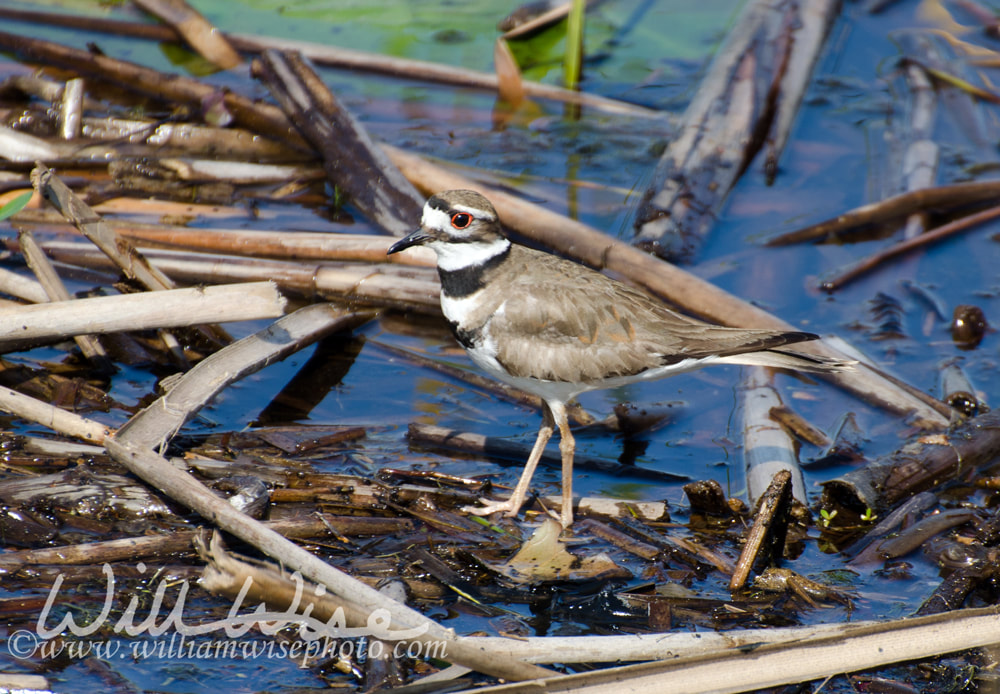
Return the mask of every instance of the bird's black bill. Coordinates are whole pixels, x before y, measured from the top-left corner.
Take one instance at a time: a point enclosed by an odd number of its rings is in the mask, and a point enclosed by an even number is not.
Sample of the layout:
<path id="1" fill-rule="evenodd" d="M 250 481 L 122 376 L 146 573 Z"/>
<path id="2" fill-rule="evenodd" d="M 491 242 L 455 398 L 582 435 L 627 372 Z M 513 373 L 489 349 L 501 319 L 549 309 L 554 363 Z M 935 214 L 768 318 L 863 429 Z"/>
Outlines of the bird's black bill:
<path id="1" fill-rule="evenodd" d="M 393 244 L 387 251 L 387 255 L 393 254 L 414 246 L 420 245 L 431 239 L 431 236 L 422 229 L 417 229 Z"/>

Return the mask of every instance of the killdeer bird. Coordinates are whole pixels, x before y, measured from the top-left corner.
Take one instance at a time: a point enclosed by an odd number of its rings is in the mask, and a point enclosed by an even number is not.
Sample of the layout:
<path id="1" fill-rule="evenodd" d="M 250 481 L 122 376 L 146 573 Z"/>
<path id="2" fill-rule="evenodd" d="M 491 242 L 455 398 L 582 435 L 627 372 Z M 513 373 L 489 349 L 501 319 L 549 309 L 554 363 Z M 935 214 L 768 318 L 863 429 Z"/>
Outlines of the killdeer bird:
<path id="1" fill-rule="evenodd" d="M 812 333 L 741 329 L 713 325 L 675 313 L 648 294 L 572 261 L 514 243 L 504 236 L 494 207 L 484 196 L 470 190 L 452 190 L 432 196 L 425 204 L 420 228 L 389 247 L 389 255 L 420 244 L 435 250 L 441 285 L 441 308 L 455 335 L 475 364 L 499 380 L 539 396 L 543 402 L 543 422 L 522 474 L 510 498 L 463 509 L 481 515 L 502 511 L 515 516 L 525 500 L 533 473 L 555 426 L 559 428 L 562 465 L 562 526 L 572 524 L 572 470 L 575 442 L 568 423 L 566 403 L 583 392 L 661 378 L 714 364 L 745 364 L 813 371 L 836 370 L 844 363 L 783 349 L 786 345 L 818 338 Z"/>

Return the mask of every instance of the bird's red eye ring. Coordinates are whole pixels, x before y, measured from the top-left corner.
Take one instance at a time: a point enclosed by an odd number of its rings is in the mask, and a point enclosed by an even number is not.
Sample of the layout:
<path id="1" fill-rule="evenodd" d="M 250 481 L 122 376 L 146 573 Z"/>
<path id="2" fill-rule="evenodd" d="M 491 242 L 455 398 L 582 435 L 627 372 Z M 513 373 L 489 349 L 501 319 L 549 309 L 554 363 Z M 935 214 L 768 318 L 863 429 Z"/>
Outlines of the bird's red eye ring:
<path id="1" fill-rule="evenodd" d="M 451 215 L 451 222 L 452 226 L 457 229 L 464 229 L 468 227 L 473 220 L 472 215 L 462 212 L 458 212 Z"/>

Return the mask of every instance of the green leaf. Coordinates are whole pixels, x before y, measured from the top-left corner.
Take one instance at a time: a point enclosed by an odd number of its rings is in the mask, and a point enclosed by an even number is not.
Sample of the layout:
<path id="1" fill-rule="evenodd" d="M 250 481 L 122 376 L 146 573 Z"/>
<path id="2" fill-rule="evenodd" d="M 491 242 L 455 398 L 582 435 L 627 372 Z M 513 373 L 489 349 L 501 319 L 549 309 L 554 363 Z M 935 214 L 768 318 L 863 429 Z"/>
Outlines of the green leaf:
<path id="1" fill-rule="evenodd" d="M 28 191 L 18 196 L 1 207 L 0 208 L 0 220 L 6 219 L 16 214 L 26 207 L 33 195 L 33 191 Z"/>

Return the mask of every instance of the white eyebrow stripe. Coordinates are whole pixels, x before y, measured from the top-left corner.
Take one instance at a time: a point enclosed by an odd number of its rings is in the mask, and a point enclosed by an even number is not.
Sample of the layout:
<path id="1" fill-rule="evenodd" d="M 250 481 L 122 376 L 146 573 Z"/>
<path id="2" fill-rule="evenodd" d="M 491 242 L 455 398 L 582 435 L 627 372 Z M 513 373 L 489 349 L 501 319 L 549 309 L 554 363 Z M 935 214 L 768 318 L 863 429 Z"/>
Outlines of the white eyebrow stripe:
<path id="1" fill-rule="evenodd" d="M 446 212 L 429 206 L 425 206 L 423 212 L 421 223 L 423 227 L 435 229 L 449 229 L 451 225 L 450 217 Z"/>

